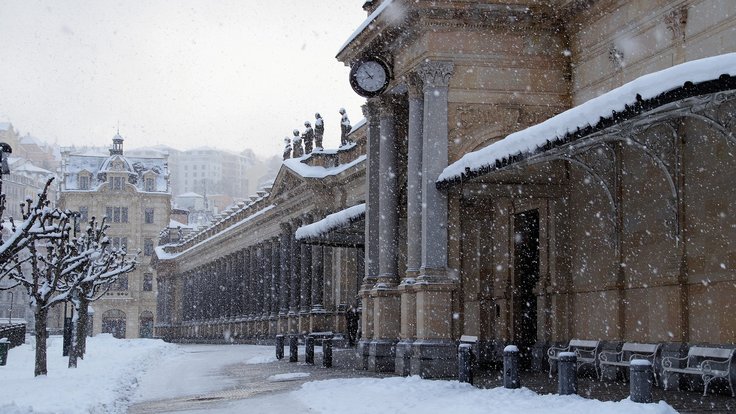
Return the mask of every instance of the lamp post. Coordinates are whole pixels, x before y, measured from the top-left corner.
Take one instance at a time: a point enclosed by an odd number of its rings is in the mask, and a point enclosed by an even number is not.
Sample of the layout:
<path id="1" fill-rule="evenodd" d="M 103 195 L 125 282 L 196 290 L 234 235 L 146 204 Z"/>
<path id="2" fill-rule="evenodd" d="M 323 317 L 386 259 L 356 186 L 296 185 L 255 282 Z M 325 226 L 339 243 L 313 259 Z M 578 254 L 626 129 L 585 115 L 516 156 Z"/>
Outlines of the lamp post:
<path id="1" fill-rule="evenodd" d="M 6 143 L 0 141 L 0 223 L 2 223 L 2 217 L 4 213 L 5 207 L 5 196 L 2 192 L 3 175 L 9 174 L 10 172 L 8 161 L 9 154 L 13 153 L 12 152 L 12 148 Z M 2 240 L 2 234 L 0 231 L 0 243 Z"/>
<path id="2" fill-rule="evenodd" d="M 8 320 L 8 324 L 11 325 L 12 325 L 12 316 L 14 297 L 14 293 L 11 289 L 9 292 L 10 296 L 10 303 Z"/>

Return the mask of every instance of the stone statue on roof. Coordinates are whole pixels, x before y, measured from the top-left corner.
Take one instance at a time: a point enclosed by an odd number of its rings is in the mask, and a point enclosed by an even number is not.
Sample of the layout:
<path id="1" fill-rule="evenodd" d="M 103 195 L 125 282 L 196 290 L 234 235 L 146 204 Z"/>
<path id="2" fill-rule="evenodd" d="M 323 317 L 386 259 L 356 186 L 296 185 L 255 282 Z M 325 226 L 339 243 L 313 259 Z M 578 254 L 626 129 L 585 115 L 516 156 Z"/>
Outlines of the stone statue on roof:
<path id="1" fill-rule="evenodd" d="M 302 135 L 302 139 L 304 143 L 305 153 L 308 154 L 312 152 L 314 137 L 314 131 L 309 121 L 304 122 L 305 127 L 305 131 Z"/>
<path id="2" fill-rule="evenodd" d="M 341 147 L 348 144 L 348 135 L 352 129 L 350 121 L 344 108 L 340 108 L 339 112 L 342 116 L 341 123 Z"/>
<path id="3" fill-rule="evenodd" d="M 315 124 L 314 128 L 315 138 L 315 150 L 323 150 L 323 144 L 324 126 L 323 119 L 319 113 L 315 113 Z"/>
<path id="4" fill-rule="evenodd" d="M 293 158 L 298 158 L 300 157 L 304 154 L 302 144 L 302 140 L 298 129 L 294 129 L 293 132 L 292 144 L 293 148 Z"/>
<path id="5" fill-rule="evenodd" d="M 291 140 L 288 136 L 284 138 L 284 142 L 283 159 L 285 160 L 291 158 L 292 149 Z"/>

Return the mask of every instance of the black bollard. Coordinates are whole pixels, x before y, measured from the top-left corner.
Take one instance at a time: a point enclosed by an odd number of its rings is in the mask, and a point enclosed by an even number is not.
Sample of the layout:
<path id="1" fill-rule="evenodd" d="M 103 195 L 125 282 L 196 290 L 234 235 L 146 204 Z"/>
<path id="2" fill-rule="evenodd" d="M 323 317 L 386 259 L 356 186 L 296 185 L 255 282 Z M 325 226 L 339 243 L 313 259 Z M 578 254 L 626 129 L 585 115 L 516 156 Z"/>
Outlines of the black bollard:
<path id="1" fill-rule="evenodd" d="M 513 389 L 520 388 L 519 369 L 519 349 L 514 345 L 509 345 L 504 348 L 503 357 L 503 371 L 504 369 L 503 384 L 504 388 Z"/>
<path id="2" fill-rule="evenodd" d="M 575 353 L 571 352 L 560 352 L 558 360 L 558 395 L 564 395 L 577 394 L 577 358 Z"/>
<path id="3" fill-rule="evenodd" d="M 5 366 L 7 362 L 9 348 L 10 346 L 10 342 L 8 339 L 4 338 L 0 338 L 0 366 Z"/>
<path id="4" fill-rule="evenodd" d="M 284 335 L 276 335 L 276 356 L 277 360 L 280 360 L 284 358 L 284 352 L 285 340 Z"/>
<path id="5" fill-rule="evenodd" d="M 315 340 L 313 336 L 309 335 L 306 337 L 305 354 L 305 362 L 308 364 L 314 364 L 314 348 Z"/>
<path id="6" fill-rule="evenodd" d="M 332 350 L 332 338 L 324 338 L 322 342 L 323 358 L 322 365 L 326 368 L 332 368 L 332 355 L 333 357 Z"/>
<path id="7" fill-rule="evenodd" d="M 653 368 L 650 361 L 642 359 L 635 359 L 630 362 L 630 398 L 632 402 L 643 403 L 652 403 L 653 401 L 652 391 L 653 375 Z"/>
<path id="8" fill-rule="evenodd" d="M 473 359 L 472 350 L 472 345 L 465 343 L 459 345 L 458 350 L 458 381 L 461 382 L 473 384 L 472 359 Z"/>
<path id="9" fill-rule="evenodd" d="M 289 362 L 298 362 L 298 335 L 291 335 L 289 338 L 289 348 L 290 352 L 289 357 Z"/>

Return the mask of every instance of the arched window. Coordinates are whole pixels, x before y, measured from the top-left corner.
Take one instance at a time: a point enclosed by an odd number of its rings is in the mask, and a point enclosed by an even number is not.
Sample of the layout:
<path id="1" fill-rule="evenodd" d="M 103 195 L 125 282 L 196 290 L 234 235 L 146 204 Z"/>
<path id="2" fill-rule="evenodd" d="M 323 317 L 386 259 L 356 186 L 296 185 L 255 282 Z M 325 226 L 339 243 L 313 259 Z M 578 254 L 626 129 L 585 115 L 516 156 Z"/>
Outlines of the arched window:
<path id="1" fill-rule="evenodd" d="M 142 312 L 141 312 L 140 316 L 139 333 L 140 338 L 153 338 L 153 313 L 147 310 Z"/>
<path id="2" fill-rule="evenodd" d="M 126 338 L 126 315 L 123 311 L 116 309 L 112 309 L 103 313 L 102 318 L 102 333 L 111 333 L 116 338 Z"/>

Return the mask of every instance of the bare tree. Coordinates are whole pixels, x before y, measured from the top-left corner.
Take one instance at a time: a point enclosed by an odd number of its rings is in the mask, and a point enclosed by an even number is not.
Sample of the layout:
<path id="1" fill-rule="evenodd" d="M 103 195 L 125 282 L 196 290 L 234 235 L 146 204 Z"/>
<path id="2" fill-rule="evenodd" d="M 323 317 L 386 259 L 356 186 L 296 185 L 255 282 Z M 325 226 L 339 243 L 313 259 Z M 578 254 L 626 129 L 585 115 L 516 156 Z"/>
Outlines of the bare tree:
<path id="1" fill-rule="evenodd" d="M 0 237 L 0 263 L 4 263 L 27 247 L 30 242 L 35 238 L 40 236 L 44 233 L 52 233 L 57 230 L 52 227 L 48 227 L 44 225 L 49 203 L 48 196 L 48 191 L 54 179 L 50 177 L 47 181 L 35 204 L 32 204 L 32 200 L 28 199 L 22 207 L 25 211 L 34 211 L 27 217 L 24 216 L 23 222 L 17 225 L 11 216 L 6 223 L 1 219 L 5 209 L 5 196 L 0 193 L 0 229 L 9 230 L 9 237 Z"/>
<path id="2" fill-rule="evenodd" d="M 109 289 L 112 283 L 116 281 L 120 275 L 133 271 L 137 265 L 136 257 L 128 257 L 124 249 L 112 249 L 108 238 L 105 233 L 108 227 L 104 219 L 98 224 L 95 217 L 91 217 L 86 232 L 72 240 L 80 264 L 69 277 L 63 279 L 61 290 L 71 290 L 70 298 L 76 312 L 73 322 L 72 335 L 72 341 L 69 354 L 69 368 L 77 367 L 77 358 L 83 358 L 86 348 L 86 330 L 88 322 L 89 304 L 101 298 Z"/>

